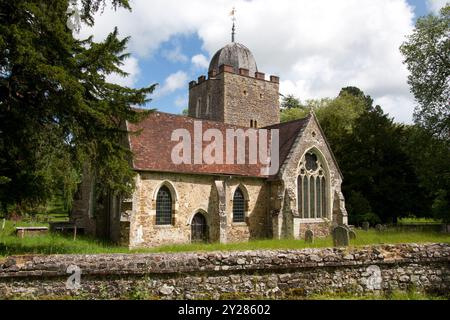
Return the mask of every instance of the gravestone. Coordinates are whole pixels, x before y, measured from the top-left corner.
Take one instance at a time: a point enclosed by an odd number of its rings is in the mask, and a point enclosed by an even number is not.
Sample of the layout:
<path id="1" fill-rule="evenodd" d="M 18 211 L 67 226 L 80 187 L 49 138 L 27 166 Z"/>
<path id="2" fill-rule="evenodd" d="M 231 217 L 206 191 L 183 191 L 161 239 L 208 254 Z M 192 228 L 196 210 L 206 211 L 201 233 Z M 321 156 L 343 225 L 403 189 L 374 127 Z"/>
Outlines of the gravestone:
<path id="1" fill-rule="evenodd" d="M 363 230 L 365 231 L 369 231 L 370 227 L 370 223 L 368 222 L 363 222 L 362 227 Z"/>
<path id="2" fill-rule="evenodd" d="M 336 226 L 338 227 L 334 228 L 332 233 L 333 237 L 334 246 L 337 247 L 348 246 L 349 244 L 349 232 L 347 228 L 343 226 Z"/>
<path id="3" fill-rule="evenodd" d="M 357 237 L 357 235 L 355 231 L 354 230 L 350 230 L 349 235 L 349 239 L 351 240 L 355 240 Z"/>
<path id="4" fill-rule="evenodd" d="M 443 223 L 442 228 L 443 233 L 450 233 L 450 224 L 444 224 Z"/>
<path id="5" fill-rule="evenodd" d="M 375 228 L 378 232 L 382 232 L 385 231 L 385 226 L 381 225 L 382 224 L 377 224 L 375 227 Z"/>
<path id="6" fill-rule="evenodd" d="M 312 230 L 306 230 L 305 235 L 305 242 L 308 243 L 312 244 L 314 241 L 314 234 Z"/>

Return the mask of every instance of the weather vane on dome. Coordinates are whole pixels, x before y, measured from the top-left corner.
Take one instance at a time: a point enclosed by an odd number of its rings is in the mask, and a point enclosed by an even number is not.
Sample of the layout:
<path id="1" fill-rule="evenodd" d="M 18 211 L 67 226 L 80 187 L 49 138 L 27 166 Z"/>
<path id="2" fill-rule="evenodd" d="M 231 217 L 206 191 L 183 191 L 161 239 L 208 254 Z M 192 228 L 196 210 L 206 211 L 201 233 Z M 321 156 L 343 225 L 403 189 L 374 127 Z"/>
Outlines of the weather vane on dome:
<path id="1" fill-rule="evenodd" d="M 232 30 L 232 41 L 234 44 L 235 40 L 235 30 L 236 14 L 236 10 L 234 6 L 231 12 L 230 11 L 230 15 L 232 18 L 233 23 Z"/>

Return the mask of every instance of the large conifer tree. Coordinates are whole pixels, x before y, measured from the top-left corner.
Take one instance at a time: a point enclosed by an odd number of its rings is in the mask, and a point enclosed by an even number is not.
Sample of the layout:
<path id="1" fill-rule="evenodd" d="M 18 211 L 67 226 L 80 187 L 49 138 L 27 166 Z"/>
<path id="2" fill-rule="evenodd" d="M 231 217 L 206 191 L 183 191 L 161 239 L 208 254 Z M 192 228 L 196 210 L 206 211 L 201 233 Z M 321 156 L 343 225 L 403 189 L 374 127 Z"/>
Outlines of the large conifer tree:
<path id="1" fill-rule="evenodd" d="M 137 121 L 141 115 L 132 108 L 149 102 L 147 97 L 153 90 L 155 86 L 139 89 L 133 89 L 106 82 L 106 75 L 113 73 L 127 75 L 120 68 L 128 55 L 124 53 L 129 38 L 120 39 L 116 28 L 102 43 L 95 43 L 92 38 L 81 40 L 76 39 L 67 25 L 69 0 L 0 0 L 0 202 L 3 209 L 12 204 L 20 206 L 34 205 L 44 202 L 62 185 L 68 190 L 74 190 L 82 165 L 89 164 L 95 173 L 101 190 L 114 189 L 129 193 L 133 174 L 129 165 L 130 153 L 123 145 L 124 121 Z M 104 0 L 82 0 L 81 20 L 91 26 L 94 22 L 93 15 L 109 2 Z M 108 3 L 115 7 L 129 8 L 128 0 L 112 0 Z"/>

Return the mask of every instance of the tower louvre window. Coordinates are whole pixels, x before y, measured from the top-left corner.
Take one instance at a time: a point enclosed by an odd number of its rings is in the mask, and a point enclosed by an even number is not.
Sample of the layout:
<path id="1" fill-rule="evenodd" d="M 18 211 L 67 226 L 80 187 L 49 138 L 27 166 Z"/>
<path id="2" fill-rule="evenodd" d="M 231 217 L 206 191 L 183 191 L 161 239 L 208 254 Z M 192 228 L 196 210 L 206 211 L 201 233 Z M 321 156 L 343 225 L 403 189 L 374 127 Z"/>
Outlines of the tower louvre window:
<path id="1" fill-rule="evenodd" d="M 207 98 L 206 110 L 205 114 L 208 115 L 210 115 L 211 111 L 210 109 L 211 107 L 211 95 L 208 95 Z"/>
<path id="2" fill-rule="evenodd" d="M 200 117 L 201 115 L 201 98 L 198 98 L 196 108 L 196 117 Z"/>

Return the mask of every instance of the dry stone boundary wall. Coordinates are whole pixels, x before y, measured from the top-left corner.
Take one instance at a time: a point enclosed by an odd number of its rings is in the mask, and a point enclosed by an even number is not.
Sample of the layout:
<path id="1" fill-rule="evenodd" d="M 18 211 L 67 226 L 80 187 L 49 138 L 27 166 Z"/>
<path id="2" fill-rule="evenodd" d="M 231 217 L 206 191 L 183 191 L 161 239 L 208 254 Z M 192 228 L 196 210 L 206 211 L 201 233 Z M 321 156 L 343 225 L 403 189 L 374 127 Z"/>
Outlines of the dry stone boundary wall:
<path id="1" fill-rule="evenodd" d="M 0 261 L 0 298 L 31 298 L 61 296 L 92 298 L 120 298 L 144 296 L 148 298 L 163 299 L 284 298 L 300 297 L 323 293 L 346 293 L 359 295 L 411 290 L 443 294 L 450 293 L 450 244 L 402 244 L 365 247 L 361 248 L 339 248 L 265 251 L 154 254 L 75 255 L 29 256 L 11 257 Z"/>

